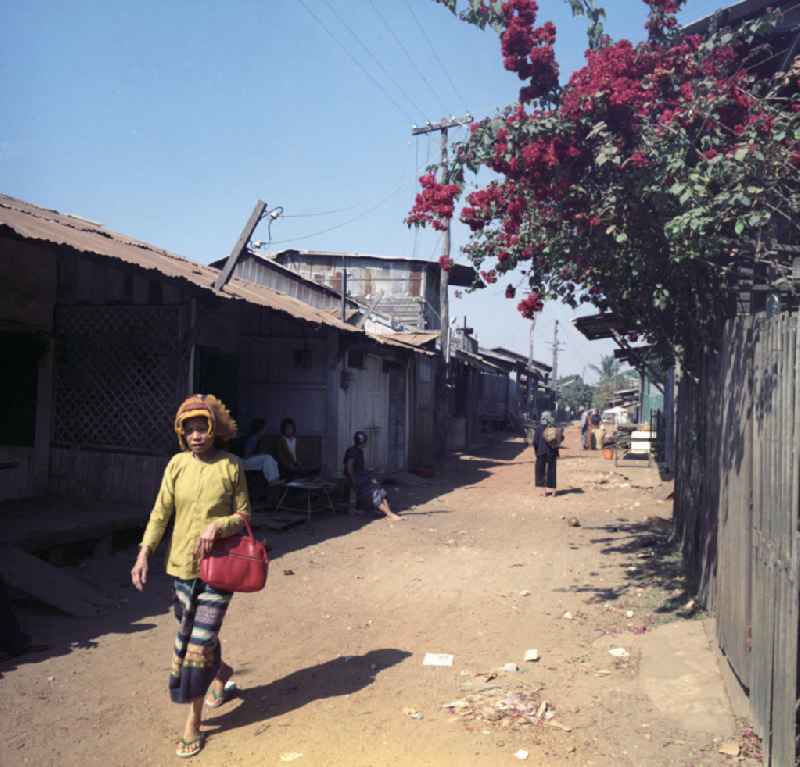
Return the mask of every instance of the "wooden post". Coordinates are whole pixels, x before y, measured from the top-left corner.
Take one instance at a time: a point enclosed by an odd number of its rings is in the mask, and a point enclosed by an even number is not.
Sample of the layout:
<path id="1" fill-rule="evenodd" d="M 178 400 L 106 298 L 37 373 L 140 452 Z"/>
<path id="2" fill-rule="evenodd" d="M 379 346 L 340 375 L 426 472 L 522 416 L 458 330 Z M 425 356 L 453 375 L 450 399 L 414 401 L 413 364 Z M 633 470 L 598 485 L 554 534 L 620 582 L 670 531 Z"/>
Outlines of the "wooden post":
<path id="1" fill-rule="evenodd" d="M 218 291 L 222 290 L 229 280 L 241 254 L 247 245 L 256 227 L 260 221 L 266 208 L 266 203 L 260 200 L 258 200 L 247 222 L 231 252 L 223 268 L 217 277 L 213 286 L 214 290 Z"/>
<path id="2" fill-rule="evenodd" d="M 440 272 L 440 310 L 441 332 L 441 345 L 446 374 L 449 366 L 449 340 L 449 273 L 447 268 L 441 267 Z M 448 147 L 448 128 L 444 126 L 441 130 L 441 149 L 442 179 L 443 183 L 447 183 Z M 449 219 L 443 236 L 442 264 L 449 264 L 451 245 L 451 225 Z"/>

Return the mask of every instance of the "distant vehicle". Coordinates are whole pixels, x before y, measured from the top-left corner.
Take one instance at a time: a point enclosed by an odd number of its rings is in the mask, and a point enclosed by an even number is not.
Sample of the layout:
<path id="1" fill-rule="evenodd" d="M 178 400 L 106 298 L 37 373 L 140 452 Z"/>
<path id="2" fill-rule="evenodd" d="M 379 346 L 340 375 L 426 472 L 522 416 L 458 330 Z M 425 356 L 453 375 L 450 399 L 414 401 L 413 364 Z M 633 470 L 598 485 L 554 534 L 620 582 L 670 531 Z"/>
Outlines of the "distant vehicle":
<path id="1" fill-rule="evenodd" d="M 619 426 L 630 423 L 630 420 L 628 412 L 625 408 L 619 407 L 615 407 L 603 411 L 602 416 L 602 422 L 605 424 L 610 424 L 615 426 Z"/>

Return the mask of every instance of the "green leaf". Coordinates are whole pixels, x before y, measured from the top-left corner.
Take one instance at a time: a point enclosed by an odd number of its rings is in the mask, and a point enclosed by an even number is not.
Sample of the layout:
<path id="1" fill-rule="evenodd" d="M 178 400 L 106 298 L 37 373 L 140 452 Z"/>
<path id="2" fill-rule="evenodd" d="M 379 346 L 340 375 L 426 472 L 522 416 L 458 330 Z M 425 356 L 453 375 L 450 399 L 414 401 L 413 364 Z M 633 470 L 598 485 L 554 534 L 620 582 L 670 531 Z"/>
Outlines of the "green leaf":
<path id="1" fill-rule="evenodd" d="M 628 241 L 628 236 L 626 233 L 622 232 L 618 234 L 617 234 L 615 240 L 616 238 L 616 242 L 620 244 L 624 243 Z"/>
<path id="2" fill-rule="evenodd" d="M 743 219 L 738 219 L 735 225 L 735 231 L 737 235 L 741 235 L 745 230 L 746 226 Z"/>
<path id="3" fill-rule="evenodd" d="M 743 161 L 746 157 L 748 153 L 748 147 L 744 146 L 746 147 L 741 147 L 737 149 L 734 155 L 734 159 L 738 162 Z"/>

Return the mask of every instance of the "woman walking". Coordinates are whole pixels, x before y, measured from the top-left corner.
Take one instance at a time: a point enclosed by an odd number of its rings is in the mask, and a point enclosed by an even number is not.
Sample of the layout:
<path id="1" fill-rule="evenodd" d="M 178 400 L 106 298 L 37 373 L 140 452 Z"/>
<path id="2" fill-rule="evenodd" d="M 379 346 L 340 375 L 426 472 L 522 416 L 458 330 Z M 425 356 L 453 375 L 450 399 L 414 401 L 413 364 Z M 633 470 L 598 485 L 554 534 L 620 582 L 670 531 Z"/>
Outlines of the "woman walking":
<path id="1" fill-rule="evenodd" d="M 223 661 L 218 635 L 232 594 L 211 587 L 199 579 L 199 562 L 210 551 L 215 539 L 231 536 L 240 529 L 242 517 L 250 515 L 250 504 L 243 470 L 237 458 L 222 449 L 236 434 L 236 424 L 225 406 L 212 395 L 192 395 L 183 402 L 177 412 L 174 425 L 182 452 L 174 456 L 166 467 L 159 492 L 140 546 L 139 554 L 131 573 L 134 586 L 141 592 L 147 582 L 149 557 L 161 541 L 170 518 L 174 515 L 174 528 L 167 561 L 167 572 L 174 577 L 174 609 L 179 625 L 168 686 L 173 702 L 191 704 L 176 754 L 183 758 L 195 756 L 203 749 L 203 736 L 200 730 L 203 703 L 213 708 L 223 705 L 226 685 L 234 670 Z"/>
<path id="2" fill-rule="evenodd" d="M 559 451 L 560 445 L 563 441 L 563 431 L 555 426 L 555 421 L 550 411 L 544 411 L 541 416 L 539 424 L 534 431 L 533 446 L 536 457 L 535 466 L 535 487 L 543 489 L 543 496 L 556 495 L 557 477 L 556 465 L 559 457 Z"/>

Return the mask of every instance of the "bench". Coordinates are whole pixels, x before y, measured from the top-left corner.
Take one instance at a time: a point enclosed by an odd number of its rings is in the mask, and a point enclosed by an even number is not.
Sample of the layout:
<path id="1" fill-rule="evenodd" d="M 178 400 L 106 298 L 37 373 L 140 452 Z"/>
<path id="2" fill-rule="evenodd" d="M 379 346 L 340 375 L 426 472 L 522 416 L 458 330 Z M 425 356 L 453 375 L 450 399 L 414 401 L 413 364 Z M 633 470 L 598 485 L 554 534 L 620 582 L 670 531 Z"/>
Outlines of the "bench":
<path id="1" fill-rule="evenodd" d="M 652 448 L 655 443 L 657 437 L 656 433 L 649 431 L 632 431 L 630 434 L 629 442 L 622 443 L 618 442 L 616 446 L 615 457 L 615 465 L 619 465 L 620 461 L 630 457 L 636 460 L 640 460 L 646 457 L 648 468 L 651 464 L 652 456 Z"/>

